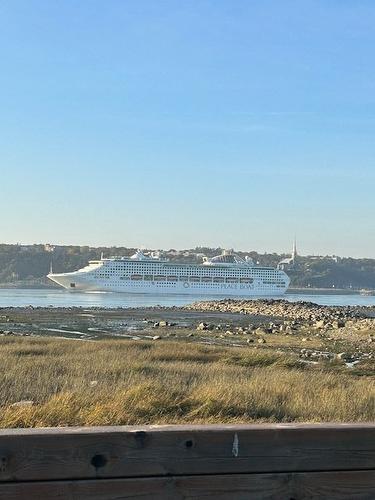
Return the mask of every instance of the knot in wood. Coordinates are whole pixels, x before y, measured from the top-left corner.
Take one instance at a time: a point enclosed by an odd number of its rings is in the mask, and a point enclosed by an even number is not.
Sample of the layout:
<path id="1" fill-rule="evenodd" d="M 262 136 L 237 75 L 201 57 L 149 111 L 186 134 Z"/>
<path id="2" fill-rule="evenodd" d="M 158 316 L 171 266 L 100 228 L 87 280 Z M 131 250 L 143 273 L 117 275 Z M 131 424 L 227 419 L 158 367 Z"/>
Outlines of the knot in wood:
<path id="1" fill-rule="evenodd" d="M 98 455 L 94 455 L 91 460 L 91 465 L 93 465 L 96 469 L 104 467 L 106 465 L 108 460 L 107 460 L 106 456 L 101 454 L 96 454 Z"/>
<path id="2" fill-rule="evenodd" d="M 5 472 L 7 470 L 8 466 L 8 457 L 4 456 L 0 456 L 0 472 Z"/>

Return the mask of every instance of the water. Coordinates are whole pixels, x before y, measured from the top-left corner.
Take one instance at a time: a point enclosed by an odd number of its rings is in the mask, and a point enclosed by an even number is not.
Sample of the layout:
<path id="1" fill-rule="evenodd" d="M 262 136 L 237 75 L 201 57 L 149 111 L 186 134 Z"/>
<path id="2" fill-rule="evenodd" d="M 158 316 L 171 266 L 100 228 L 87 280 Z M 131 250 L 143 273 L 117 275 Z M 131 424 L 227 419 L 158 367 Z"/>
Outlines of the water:
<path id="1" fill-rule="evenodd" d="M 43 306 L 65 307 L 74 306 L 111 308 L 120 307 L 143 307 L 159 305 L 166 306 L 181 306 L 195 301 L 202 300 L 218 299 L 218 297 L 200 296 L 188 296 L 166 295 L 162 296 L 142 295 L 134 295 L 119 293 L 97 292 L 86 293 L 72 292 L 64 290 L 46 289 L 0 289 L 0 307 L 19 306 Z M 316 303 L 322 305 L 348 305 L 375 306 L 375 296 L 362 296 L 358 294 L 349 295 L 331 294 L 324 295 L 291 293 L 284 296 L 285 299 L 292 302 L 299 301 L 307 301 Z"/>

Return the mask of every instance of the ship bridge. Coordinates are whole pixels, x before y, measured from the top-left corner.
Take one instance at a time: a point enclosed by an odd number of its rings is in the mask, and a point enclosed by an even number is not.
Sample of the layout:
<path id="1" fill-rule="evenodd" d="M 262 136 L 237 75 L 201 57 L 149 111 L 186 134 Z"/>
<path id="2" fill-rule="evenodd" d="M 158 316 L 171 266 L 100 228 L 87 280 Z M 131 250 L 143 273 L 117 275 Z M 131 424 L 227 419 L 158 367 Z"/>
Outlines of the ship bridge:
<path id="1" fill-rule="evenodd" d="M 206 259 L 203 265 L 208 266 L 253 266 L 254 264 L 253 260 L 250 257 L 246 256 L 245 259 L 231 252 L 224 251 L 221 255 L 216 256 L 210 259 Z"/>

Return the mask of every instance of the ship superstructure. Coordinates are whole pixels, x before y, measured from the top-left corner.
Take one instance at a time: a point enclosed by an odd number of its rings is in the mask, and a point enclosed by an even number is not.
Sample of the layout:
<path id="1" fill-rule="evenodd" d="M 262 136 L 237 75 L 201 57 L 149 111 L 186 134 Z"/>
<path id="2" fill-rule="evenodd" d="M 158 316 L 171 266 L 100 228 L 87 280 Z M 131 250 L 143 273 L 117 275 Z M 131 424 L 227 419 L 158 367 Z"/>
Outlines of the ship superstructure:
<path id="1" fill-rule="evenodd" d="M 210 259 L 206 258 L 202 264 L 188 264 L 172 262 L 156 254 L 146 255 L 138 250 L 132 257 L 113 257 L 90 261 L 88 265 L 78 271 L 58 274 L 50 272 L 47 277 L 67 289 L 81 291 L 104 291 L 149 294 L 179 294 L 202 295 L 243 296 L 273 296 L 285 294 L 291 280 L 284 271 L 270 267 L 265 267 L 257 265 L 248 257 L 244 259 L 229 251 Z"/>

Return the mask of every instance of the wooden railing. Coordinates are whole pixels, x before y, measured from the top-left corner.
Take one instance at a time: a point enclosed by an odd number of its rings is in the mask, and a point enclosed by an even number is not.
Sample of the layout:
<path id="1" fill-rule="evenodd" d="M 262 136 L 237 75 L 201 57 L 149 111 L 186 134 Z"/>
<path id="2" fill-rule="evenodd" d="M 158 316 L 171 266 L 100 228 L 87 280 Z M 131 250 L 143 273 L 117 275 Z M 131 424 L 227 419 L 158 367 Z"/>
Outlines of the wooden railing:
<path id="1" fill-rule="evenodd" d="M 299 500 L 306 499 L 375 499 L 375 424 L 305 425 L 278 424 L 266 425 L 159 426 L 29 429 L 0 430 L 0 499 L 39 499 L 150 499 L 154 500 L 169 499 Z"/>

